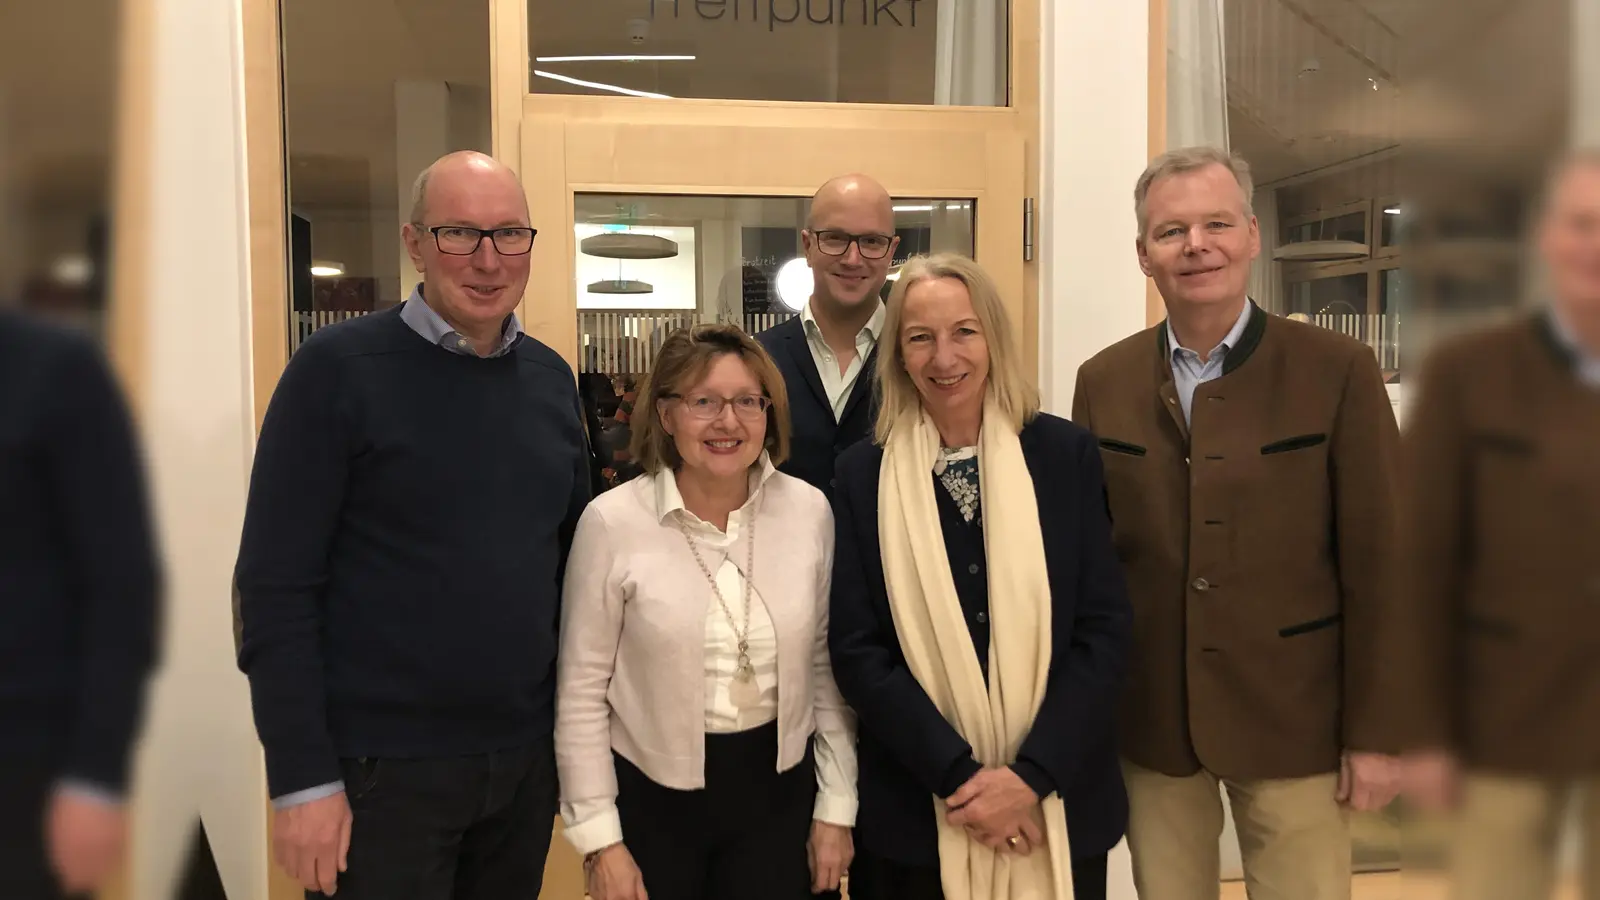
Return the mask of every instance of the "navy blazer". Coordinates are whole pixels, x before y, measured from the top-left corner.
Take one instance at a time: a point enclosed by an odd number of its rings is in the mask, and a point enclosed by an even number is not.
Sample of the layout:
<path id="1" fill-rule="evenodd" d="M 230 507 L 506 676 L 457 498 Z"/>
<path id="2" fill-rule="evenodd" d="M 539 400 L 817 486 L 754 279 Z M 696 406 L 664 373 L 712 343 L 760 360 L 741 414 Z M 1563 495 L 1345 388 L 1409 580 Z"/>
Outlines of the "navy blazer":
<path id="1" fill-rule="evenodd" d="M 1114 717 L 1131 640 L 1131 606 L 1113 545 L 1099 448 L 1091 433 L 1059 417 L 1041 414 L 1021 431 L 1020 443 L 1035 488 L 1052 600 L 1052 658 L 1043 703 L 1018 757 L 1043 770 L 1064 800 L 1074 857 L 1105 854 L 1122 838 L 1127 822 L 1127 802 L 1116 750 Z M 947 722 L 912 675 L 901 651 L 887 595 L 878 534 L 878 488 L 883 449 L 863 442 L 840 457 L 833 501 L 837 532 L 829 640 L 834 675 L 841 692 L 859 716 L 859 782 L 858 843 L 872 853 L 910 866 L 938 863 L 934 796 L 947 796 L 977 770 L 969 743 Z"/>
<path id="2" fill-rule="evenodd" d="M 808 343 L 801 318 L 796 316 L 755 336 L 773 358 L 784 379 L 790 407 L 791 437 L 789 458 L 777 468 L 784 473 L 799 478 L 831 497 L 836 461 L 842 452 L 871 434 L 876 407 L 875 392 L 877 353 L 875 345 L 853 386 L 842 416 L 836 421 Z"/>

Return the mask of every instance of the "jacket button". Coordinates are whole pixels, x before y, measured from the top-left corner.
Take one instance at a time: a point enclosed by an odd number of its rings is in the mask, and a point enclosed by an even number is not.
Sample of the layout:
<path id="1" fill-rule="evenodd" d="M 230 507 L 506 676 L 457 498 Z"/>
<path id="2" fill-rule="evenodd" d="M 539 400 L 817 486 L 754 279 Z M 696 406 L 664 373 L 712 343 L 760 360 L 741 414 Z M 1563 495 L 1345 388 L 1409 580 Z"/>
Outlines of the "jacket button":
<path id="1" fill-rule="evenodd" d="M 1205 592 L 1209 590 L 1210 586 L 1209 582 L 1204 578 L 1196 578 L 1192 583 L 1193 589 L 1199 592 Z"/>
<path id="2" fill-rule="evenodd" d="M 980 567 L 975 563 L 969 565 L 968 570 L 969 574 L 975 575 L 978 574 Z"/>
<path id="3" fill-rule="evenodd" d="M 837 483 L 837 478 L 829 478 L 829 484 L 830 488 L 836 487 Z"/>
<path id="4" fill-rule="evenodd" d="M 980 611 L 975 615 L 976 621 L 980 624 L 984 624 L 988 621 L 987 613 Z"/>

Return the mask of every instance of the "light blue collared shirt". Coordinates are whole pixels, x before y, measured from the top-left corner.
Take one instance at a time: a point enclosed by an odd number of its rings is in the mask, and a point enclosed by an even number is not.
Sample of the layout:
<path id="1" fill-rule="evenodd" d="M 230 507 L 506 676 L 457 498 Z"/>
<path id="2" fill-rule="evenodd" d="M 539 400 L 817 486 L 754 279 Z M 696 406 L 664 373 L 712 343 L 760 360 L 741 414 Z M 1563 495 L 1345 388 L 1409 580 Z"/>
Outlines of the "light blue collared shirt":
<path id="1" fill-rule="evenodd" d="M 1193 396 L 1198 386 L 1222 376 L 1227 353 L 1238 344 L 1248 323 L 1254 305 L 1247 300 L 1245 305 L 1233 327 L 1217 346 L 1211 349 L 1207 359 L 1202 360 L 1198 352 L 1181 346 L 1173 328 L 1169 317 L 1166 324 L 1168 345 L 1171 353 L 1170 363 L 1186 424 L 1190 424 Z"/>
<path id="2" fill-rule="evenodd" d="M 1573 356 L 1575 373 L 1579 381 L 1588 387 L 1600 389 L 1600 354 L 1584 346 L 1566 320 L 1553 305 L 1549 310 L 1550 319 L 1555 337 Z"/>
<path id="3" fill-rule="evenodd" d="M 420 282 L 408 297 L 400 313 L 402 320 L 422 337 L 448 350 L 463 355 L 477 355 L 470 340 L 459 333 L 423 300 L 422 287 Z M 522 334 L 522 326 L 514 313 L 507 317 L 499 344 L 487 357 L 492 358 L 504 355 Z"/>
<path id="4" fill-rule="evenodd" d="M 433 343 L 458 355 L 477 356 L 470 340 L 458 332 L 424 301 L 420 282 L 408 297 L 400 313 L 401 319 L 418 334 Z M 272 800 L 274 809 L 285 809 L 338 794 L 345 789 L 341 780 L 284 795 Z M 515 313 L 507 317 L 500 341 L 488 358 L 500 357 L 510 351 L 522 333 L 522 327 Z"/>

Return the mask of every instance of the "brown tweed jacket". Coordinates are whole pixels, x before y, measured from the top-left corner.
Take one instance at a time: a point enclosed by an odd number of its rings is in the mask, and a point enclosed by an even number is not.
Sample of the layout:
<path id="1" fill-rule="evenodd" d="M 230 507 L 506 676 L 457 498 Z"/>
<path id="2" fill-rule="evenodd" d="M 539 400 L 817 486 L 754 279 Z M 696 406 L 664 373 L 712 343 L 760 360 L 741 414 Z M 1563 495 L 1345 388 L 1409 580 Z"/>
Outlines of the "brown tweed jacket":
<path id="1" fill-rule="evenodd" d="M 1406 436 L 1407 486 L 1403 529 L 1408 607 L 1417 617 L 1406 629 L 1419 639 L 1412 653 L 1420 695 L 1409 719 L 1413 744 L 1458 750 L 1471 766 L 1517 774 L 1555 776 L 1600 772 L 1600 392 L 1577 382 L 1570 357 L 1541 313 L 1453 341 L 1434 353 L 1425 369 L 1420 396 L 1409 416 Z"/>
<path id="2" fill-rule="evenodd" d="M 1243 337 L 1225 358 L 1224 375 L 1195 390 L 1191 428 L 1185 424 L 1172 372 L 1165 322 L 1107 348 L 1079 369 L 1073 418 L 1099 436 L 1117 547 L 1135 611 L 1134 653 L 1122 713 L 1122 753 L 1134 764 L 1179 777 L 1204 768 L 1220 776 L 1243 779 L 1297 777 L 1335 771 L 1342 749 L 1396 753 L 1400 739 L 1386 685 L 1385 659 L 1398 639 L 1390 627 L 1395 588 L 1393 495 L 1399 461 L 1398 430 L 1375 358 L 1368 347 L 1331 331 L 1269 315 L 1253 305 Z"/>

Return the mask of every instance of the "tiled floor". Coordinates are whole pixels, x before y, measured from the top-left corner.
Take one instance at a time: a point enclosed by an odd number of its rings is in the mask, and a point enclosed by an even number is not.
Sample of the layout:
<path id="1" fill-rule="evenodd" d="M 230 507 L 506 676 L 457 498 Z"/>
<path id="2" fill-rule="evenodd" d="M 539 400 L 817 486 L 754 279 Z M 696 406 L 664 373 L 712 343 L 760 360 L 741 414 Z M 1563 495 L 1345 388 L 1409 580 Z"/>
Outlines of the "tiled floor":
<path id="1" fill-rule="evenodd" d="M 1449 900 L 1448 885 L 1441 879 L 1386 873 L 1357 876 L 1354 880 L 1352 900 Z M 1223 885 L 1221 900 L 1246 900 L 1245 888 L 1242 882 L 1230 882 Z M 1551 900 L 1578 900 L 1579 895 L 1574 885 L 1566 885 L 1561 888 Z"/>

